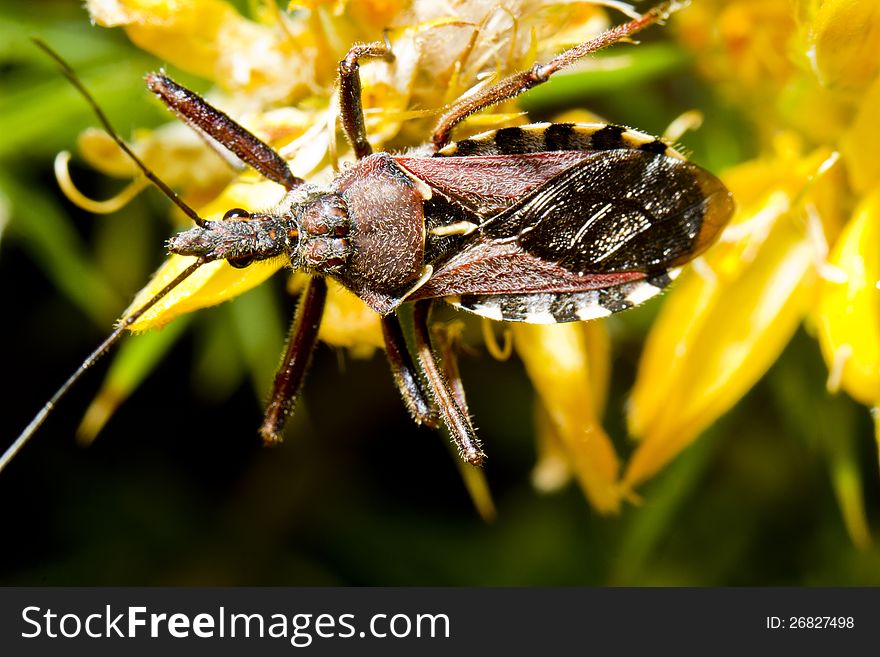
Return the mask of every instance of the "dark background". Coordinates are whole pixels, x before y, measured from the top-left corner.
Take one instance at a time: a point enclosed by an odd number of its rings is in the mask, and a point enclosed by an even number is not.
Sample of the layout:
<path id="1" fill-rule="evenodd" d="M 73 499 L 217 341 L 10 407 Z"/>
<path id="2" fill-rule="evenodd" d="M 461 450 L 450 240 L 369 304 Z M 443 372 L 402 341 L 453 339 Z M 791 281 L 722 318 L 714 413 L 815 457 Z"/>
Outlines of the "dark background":
<path id="1" fill-rule="evenodd" d="M 489 524 L 475 513 L 442 435 L 413 426 L 397 396 L 381 354 L 360 361 L 321 345 L 284 445 L 264 450 L 257 439 L 263 395 L 281 350 L 280 338 L 294 305 L 278 276 L 232 303 L 200 312 L 89 449 L 78 448 L 72 434 L 110 362 L 102 363 L 76 387 L 18 458 L 0 476 L 0 583 L 32 585 L 609 585 L 880 585 L 880 552 L 875 545 L 858 551 L 847 536 L 828 476 L 835 447 L 846 444 L 861 465 L 870 522 L 878 524 L 877 456 L 868 412 L 843 397 L 829 399 L 824 392 L 825 371 L 814 341 L 801 332 L 770 372 L 738 406 L 642 490 L 643 502 L 610 519 L 596 515 L 575 485 L 545 496 L 529 485 L 535 457 L 530 384 L 519 361 L 495 362 L 482 349 L 462 357 L 461 366 L 473 414 L 490 457 L 486 470 L 499 516 Z M 38 35 L 69 57 L 123 134 L 168 120 L 142 89 L 141 75 L 160 64 L 130 46 L 122 32 L 91 27 L 79 2 L 0 3 L 0 150 L 0 193 L 11 214 L 0 238 L 0 297 L 3 319 L 0 437 L 9 444 L 61 382 L 106 335 L 112 322 L 163 259 L 167 203 L 151 190 L 119 214 L 95 218 L 73 207 L 60 194 L 50 168 L 56 151 L 73 148 L 78 132 L 96 123 L 87 107 L 27 37 Z M 699 163 L 716 170 L 750 154 L 743 123 L 695 81 L 684 56 L 667 43 L 674 57 L 667 71 L 597 89 L 577 102 L 619 122 L 657 133 L 686 108 L 702 107 L 708 116 L 704 130 L 683 140 Z M 657 301 L 613 320 L 613 382 L 605 425 L 612 435 L 623 437 L 623 409 L 645 333 L 658 306 Z M 120 183 L 74 165 L 76 183 L 93 198 L 109 197 Z M 536 119 L 556 108 L 552 91 L 534 102 Z M 816 436 L 817 417 L 833 429 Z M 617 449 L 625 455 L 632 447 L 621 437 Z M 468 335 L 478 344 L 478 324 L 472 323 Z"/>

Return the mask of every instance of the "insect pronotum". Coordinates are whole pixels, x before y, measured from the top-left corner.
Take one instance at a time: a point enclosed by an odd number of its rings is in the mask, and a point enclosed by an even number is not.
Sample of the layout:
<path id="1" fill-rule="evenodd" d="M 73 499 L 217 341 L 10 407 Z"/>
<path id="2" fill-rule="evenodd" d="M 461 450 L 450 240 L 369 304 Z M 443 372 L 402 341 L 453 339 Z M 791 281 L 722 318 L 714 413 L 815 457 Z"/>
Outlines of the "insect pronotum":
<path id="1" fill-rule="evenodd" d="M 465 462 L 480 466 L 485 456 L 455 381 L 449 380 L 456 369 L 438 359 L 428 326 L 431 306 L 438 299 L 490 319 L 547 324 L 594 319 L 637 305 L 669 285 L 679 267 L 701 253 L 716 239 L 734 211 L 730 193 L 716 177 L 690 162 L 663 141 L 620 126 L 600 124 L 541 123 L 495 130 L 456 142 L 449 140 L 454 127 L 468 116 L 523 93 L 584 56 L 629 37 L 667 16 L 678 7 L 669 1 L 590 40 L 453 104 L 441 118 L 423 149 L 405 154 L 373 153 L 366 134 L 360 95 L 359 63 L 367 59 L 394 57 L 385 42 L 355 45 L 339 65 L 340 120 L 358 161 L 324 187 L 297 178 L 276 152 L 221 111 L 162 74 L 148 74 L 147 86 L 186 123 L 211 137 L 264 176 L 288 190 L 280 205 L 267 211 L 229 210 L 220 222 L 202 219 L 132 153 L 64 60 L 40 43 L 89 103 L 110 135 L 153 183 L 197 224 L 169 240 L 169 252 L 193 257 L 193 263 L 143 305 L 122 318 L 117 327 L 54 394 L 0 459 L 0 470 L 32 436 L 68 389 L 125 334 L 126 329 L 202 265 L 220 259 L 237 268 L 284 254 L 292 267 L 313 274 L 299 304 L 260 431 L 265 442 L 277 442 L 301 386 L 316 342 L 327 291 L 325 277 L 334 278 L 380 315 L 387 354 L 395 382 L 414 421 L 435 427 L 443 421 Z M 402 303 L 413 303 L 414 356 L 410 353 L 397 312 Z"/>

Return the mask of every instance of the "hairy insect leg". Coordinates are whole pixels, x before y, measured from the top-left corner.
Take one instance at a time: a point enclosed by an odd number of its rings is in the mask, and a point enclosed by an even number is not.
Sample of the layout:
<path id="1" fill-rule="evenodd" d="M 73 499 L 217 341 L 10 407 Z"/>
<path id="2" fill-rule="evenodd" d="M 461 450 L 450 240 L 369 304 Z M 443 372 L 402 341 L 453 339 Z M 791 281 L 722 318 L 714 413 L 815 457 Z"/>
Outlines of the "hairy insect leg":
<path id="1" fill-rule="evenodd" d="M 486 89 L 465 98 L 456 103 L 441 117 L 432 137 L 432 143 L 435 151 L 440 149 L 449 142 L 452 129 L 459 123 L 472 114 L 517 96 L 529 89 L 547 81 L 551 75 L 581 58 L 633 35 L 652 24 L 663 20 L 683 5 L 679 2 L 664 2 L 654 7 L 641 16 L 627 23 L 616 26 L 588 41 L 566 51 L 544 64 L 537 64 L 530 69 L 515 74 Z"/>
<path id="2" fill-rule="evenodd" d="M 396 313 L 382 317 L 381 321 L 387 356 L 394 380 L 398 388 L 405 405 L 413 419 L 419 424 L 424 424 L 434 429 L 438 426 L 437 412 L 432 403 L 429 395 L 424 388 L 418 372 L 406 344 L 402 328 Z"/>
<path id="3" fill-rule="evenodd" d="M 458 401 L 457 396 L 445 374 L 432 346 L 428 322 L 431 305 L 431 300 L 423 300 L 415 303 L 413 315 L 416 346 L 419 360 L 443 420 L 449 430 L 463 460 L 475 466 L 481 465 L 485 455 L 466 411 Z"/>
<path id="4" fill-rule="evenodd" d="M 283 428 L 286 419 L 290 414 L 301 387 L 315 347 L 327 294 L 327 287 L 325 279 L 321 277 L 313 277 L 302 294 L 290 331 L 283 359 L 274 380 L 272 392 L 266 408 L 264 420 L 259 430 L 264 442 L 271 445 L 280 441 Z"/>
<path id="5" fill-rule="evenodd" d="M 388 45 L 383 42 L 373 42 L 366 44 L 359 44 L 352 47 L 343 60 L 339 62 L 338 72 L 339 78 L 339 96 L 340 116 L 344 132 L 354 151 L 356 158 L 360 159 L 372 153 L 372 148 L 368 142 L 363 113 L 361 84 L 359 70 L 359 63 L 362 58 L 384 58 L 389 61 L 393 56 Z"/>
<path id="6" fill-rule="evenodd" d="M 441 369 L 460 407 L 465 414 L 469 416 L 469 410 L 454 348 L 454 338 L 446 326 L 436 326 L 431 332 L 433 342 L 439 355 Z"/>
<path id="7" fill-rule="evenodd" d="M 183 121 L 198 131 L 207 135 L 234 154 L 241 160 L 267 178 L 283 186 L 289 190 L 303 184 L 304 180 L 293 175 L 286 161 L 272 148 L 220 110 L 214 107 L 200 96 L 160 73 L 150 73 L 145 78 L 149 89 L 159 97 Z"/>

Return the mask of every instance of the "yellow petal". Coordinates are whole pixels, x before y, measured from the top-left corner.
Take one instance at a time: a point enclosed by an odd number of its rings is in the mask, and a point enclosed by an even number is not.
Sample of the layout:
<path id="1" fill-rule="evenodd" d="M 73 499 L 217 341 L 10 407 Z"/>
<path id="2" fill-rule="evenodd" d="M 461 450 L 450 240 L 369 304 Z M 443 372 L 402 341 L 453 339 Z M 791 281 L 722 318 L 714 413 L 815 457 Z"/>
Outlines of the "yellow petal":
<path id="1" fill-rule="evenodd" d="M 198 75 L 215 81 L 227 89 L 247 91 L 253 100 L 280 101 L 314 90 L 319 68 L 326 69 L 325 74 L 335 70 L 334 58 L 319 56 L 317 39 L 304 21 L 285 23 L 286 30 L 281 28 L 281 21 L 267 26 L 244 18 L 225 0 L 88 0 L 87 6 L 95 23 L 107 27 L 121 26 L 136 45 L 162 59 Z"/>
<path id="2" fill-rule="evenodd" d="M 592 505 L 601 512 L 610 513 L 619 510 L 620 498 L 617 483 L 619 463 L 612 444 L 599 423 L 595 409 L 595 394 L 592 388 L 585 336 L 582 328 L 576 324 L 569 324 L 545 326 L 512 324 L 515 344 L 541 401 L 563 444 L 579 482 Z"/>
<path id="3" fill-rule="evenodd" d="M 861 99 L 857 113 L 841 140 L 841 151 L 844 157 L 851 182 L 858 192 L 867 192 L 880 182 L 880 159 L 876 155 L 880 146 L 880 132 L 877 128 L 877 118 L 880 114 L 880 77 L 878 77 L 865 93 Z"/>
<path id="4" fill-rule="evenodd" d="M 809 50 L 815 70 L 821 82 L 831 87 L 860 88 L 870 83 L 880 69 L 880 7 L 875 0 L 822 0 L 814 19 L 809 39 Z"/>
<path id="5" fill-rule="evenodd" d="M 840 275 L 839 279 L 822 281 L 816 320 L 820 345 L 831 374 L 829 381 L 832 388 L 840 387 L 861 403 L 872 405 L 880 404 L 880 290 L 877 285 L 880 280 L 880 188 L 862 201 L 855 211 L 853 218 L 840 235 L 829 258 L 829 263 Z"/>
<path id="6" fill-rule="evenodd" d="M 570 481 L 572 474 L 571 464 L 564 443 L 557 430 L 557 426 L 551 420 L 547 410 L 540 401 L 536 400 L 535 405 L 535 423 L 537 458 L 531 474 L 532 485 L 539 491 L 547 493 L 561 489 Z"/>
<path id="7" fill-rule="evenodd" d="M 94 21 L 100 25 L 107 27 L 124 26 L 133 42 L 145 50 L 201 76 L 209 78 L 215 77 L 222 44 L 219 38 L 221 28 L 228 22 L 244 19 L 237 14 L 230 4 L 222 0 L 195 0 L 191 2 L 180 2 L 173 0 L 88 0 L 87 7 Z"/>
<path id="8" fill-rule="evenodd" d="M 591 398 L 597 418 L 602 419 L 606 403 L 611 372 L 611 341 L 606 322 L 599 320 L 578 323 L 584 335 L 585 344 L 590 382 Z"/>
<path id="9" fill-rule="evenodd" d="M 139 131 L 131 146 L 147 167 L 172 188 L 177 189 L 187 186 L 188 198 L 192 199 L 193 195 L 213 197 L 231 180 L 234 174 L 228 163 L 206 144 L 204 138 L 183 123 L 171 123 L 152 131 Z M 124 153 L 105 131 L 97 129 L 89 129 L 78 135 L 77 146 L 82 156 L 93 168 L 111 176 L 124 177 L 140 176 L 141 172 L 128 155 Z"/>
<path id="10" fill-rule="evenodd" d="M 371 356 L 377 348 L 384 349 L 384 343 L 379 316 L 355 295 L 336 282 L 328 279 L 328 296 L 319 333 L 319 339 L 335 347 L 344 347 L 350 350 L 352 356 L 365 358 Z"/>
<path id="11" fill-rule="evenodd" d="M 572 465 L 565 443 L 559 432 L 559 426 L 553 422 L 548 411 L 539 398 L 535 405 L 535 425 L 537 448 L 537 456 L 536 463 L 532 471 L 532 482 L 536 489 L 545 492 L 558 490 L 568 483 L 572 474 Z M 606 323 L 602 321 L 591 321 L 578 324 L 583 332 L 590 383 L 590 399 L 595 410 L 596 418 L 602 418 L 607 395 L 611 364 L 610 353 L 610 340 Z"/>
<path id="12" fill-rule="evenodd" d="M 287 262 L 283 256 L 275 259 L 257 262 L 243 269 L 234 268 L 222 261 L 215 261 L 202 266 L 131 325 L 130 330 L 136 332 L 163 326 L 177 316 L 226 301 L 262 283 Z M 124 314 L 123 318 L 133 313 L 167 285 L 194 261 L 193 257 L 172 255 L 157 271 L 147 286 L 139 292 Z"/>
<path id="13" fill-rule="evenodd" d="M 634 486 L 653 475 L 741 397 L 774 362 L 790 338 L 807 309 L 813 285 L 812 269 L 817 258 L 815 245 L 807 238 L 800 215 L 789 211 L 789 194 L 779 190 L 766 196 L 763 205 L 742 208 L 733 230 L 753 224 L 751 237 L 732 244 L 721 244 L 707 254 L 703 266 L 686 271 L 668 297 L 647 341 L 628 410 L 630 432 L 643 440 L 629 463 L 623 485 Z"/>

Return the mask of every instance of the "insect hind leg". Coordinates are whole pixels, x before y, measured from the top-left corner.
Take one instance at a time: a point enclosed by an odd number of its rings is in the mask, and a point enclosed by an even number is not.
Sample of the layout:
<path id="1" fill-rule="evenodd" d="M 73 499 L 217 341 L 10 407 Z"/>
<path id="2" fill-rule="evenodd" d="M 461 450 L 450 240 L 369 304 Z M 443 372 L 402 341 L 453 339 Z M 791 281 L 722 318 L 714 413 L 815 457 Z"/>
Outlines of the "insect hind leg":
<path id="1" fill-rule="evenodd" d="M 450 433 L 452 439 L 455 443 L 463 460 L 472 465 L 477 466 L 481 465 L 485 457 L 481 444 L 472 425 L 466 409 L 458 398 L 462 392 L 454 390 L 434 351 L 431 341 L 428 321 L 432 300 L 423 300 L 415 303 L 413 316 L 416 347 L 419 361 L 437 405 L 441 416 Z"/>

